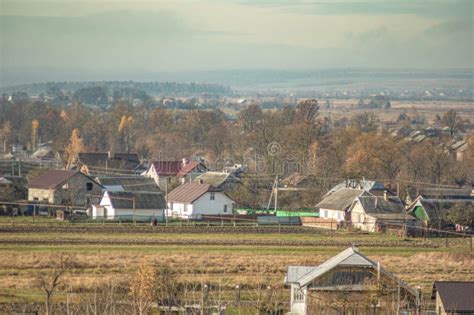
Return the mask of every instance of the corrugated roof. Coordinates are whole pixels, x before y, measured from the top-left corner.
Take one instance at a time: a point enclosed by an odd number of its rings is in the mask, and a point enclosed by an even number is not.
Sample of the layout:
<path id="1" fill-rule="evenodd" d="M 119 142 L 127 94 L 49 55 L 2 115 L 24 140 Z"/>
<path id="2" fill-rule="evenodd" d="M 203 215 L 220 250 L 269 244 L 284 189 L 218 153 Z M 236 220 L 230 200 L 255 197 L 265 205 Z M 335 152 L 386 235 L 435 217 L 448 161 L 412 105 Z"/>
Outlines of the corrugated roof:
<path id="1" fill-rule="evenodd" d="M 326 193 L 325 197 L 337 191 L 345 188 L 349 188 L 369 191 L 372 190 L 384 190 L 386 189 L 384 184 L 380 182 L 371 180 L 363 180 L 349 179 L 346 181 L 344 181 L 336 185 L 330 190 Z"/>
<path id="2" fill-rule="evenodd" d="M 191 183 L 187 183 L 177 187 L 170 192 L 167 197 L 168 202 L 172 202 L 191 203 L 200 197 L 207 192 L 222 192 L 222 190 L 208 184 L 204 184 L 192 182 Z"/>
<path id="3" fill-rule="evenodd" d="M 327 209 L 339 210 L 344 211 L 350 207 L 355 199 L 365 193 L 367 194 L 367 192 L 357 189 L 343 188 L 326 197 L 315 206 L 317 207 Z"/>
<path id="4" fill-rule="evenodd" d="M 104 168 L 129 170 L 133 170 L 140 165 L 140 161 L 138 155 L 133 153 L 113 153 L 110 159 L 108 153 L 90 152 L 84 152 L 78 154 L 80 163 L 89 167 L 90 168 Z"/>
<path id="5" fill-rule="evenodd" d="M 44 189 L 54 189 L 58 187 L 58 186 L 77 174 L 81 174 L 85 176 L 85 175 L 77 171 L 61 170 L 50 170 L 45 172 L 31 180 L 28 186 L 29 188 Z"/>
<path id="6" fill-rule="evenodd" d="M 285 280 L 286 283 L 293 283 L 307 274 L 317 269 L 319 267 L 303 266 L 288 266 L 287 272 Z"/>
<path id="7" fill-rule="evenodd" d="M 116 209 L 133 209 L 133 202 L 135 202 L 135 209 L 166 209 L 166 202 L 164 197 L 162 193 L 151 193 L 129 192 L 105 192 L 111 200 L 112 206 Z"/>
<path id="8" fill-rule="evenodd" d="M 206 184 L 209 184 L 213 186 L 218 187 L 227 182 L 237 183 L 241 180 L 229 173 L 219 172 L 206 172 L 196 177 L 193 181 L 198 183 L 201 181 Z"/>
<path id="9" fill-rule="evenodd" d="M 396 197 L 389 197 L 387 201 L 383 197 L 369 196 L 361 196 L 356 198 L 363 208 L 366 213 L 371 214 L 398 214 L 405 213 L 405 209 L 400 199 Z"/>
<path id="10" fill-rule="evenodd" d="M 433 293 L 439 292 L 440 297 L 446 312 L 470 312 L 474 313 L 474 281 L 435 281 L 433 288 Z"/>
<path id="11" fill-rule="evenodd" d="M 305 269 L 309 267 L 293 266 L 290 266 L 288 270 L 291 270 L 292 274 L 285 279 L 286 283 L 294 283 L 300 286 L 305 286 L 318 277 L 338 266 L 347 267 L 368 267 L 376 269 L 378 264 L 360 253 L 356 247 L 349 247 L 316 267 L 310 267 L 311 269 Z M 416 297 L 418 292 L 412 288 L 395 276 L 382 268 L 379 269 L 381 273 L 391 278 Z M 298 278 L 296 277 L 302 275 Z"/>
<path id="12" fill-rule="evenodd" d="M 97 181 L 101 184 L 107 188 L 113 186 L 117 187 L 120 186 L 122 191 L 129 192 L 153 192 L 157 193 L 162 192 L 158 186 L 155 181 L 151 178 L 135 176 L 130 176 L 128 177 L 97 177 Z"/>

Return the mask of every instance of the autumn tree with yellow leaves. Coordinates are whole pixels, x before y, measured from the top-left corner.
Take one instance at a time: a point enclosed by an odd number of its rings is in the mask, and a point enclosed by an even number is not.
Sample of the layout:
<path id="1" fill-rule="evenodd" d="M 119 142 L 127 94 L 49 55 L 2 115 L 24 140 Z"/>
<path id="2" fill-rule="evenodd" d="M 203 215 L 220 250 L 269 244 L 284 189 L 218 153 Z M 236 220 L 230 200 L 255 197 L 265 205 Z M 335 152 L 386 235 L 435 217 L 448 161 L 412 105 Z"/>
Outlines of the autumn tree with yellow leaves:
<path id="1" fill-rule="evenodd" d="M 133 116 L 129 116 L 123 115 L 120 120 L 119 127 L 118 126 L 119 139 L 121 147 L 121 149 L 128 153 L 129 151 L 130 153 L 131 141 L 131 128 L 134 122 Z"/>
<path id="2" fill-rule="evenodd" d="M 40 123 L 39 122 L 37 119 L 33 119 L 31 125 L 31 150 L 34 151 L 35 151 L 37 147 L 38 135 L 38 131 Z"/>
<path id="3" fill-rule="evenodd" d="M 83 140 L 80 135 L 80 133 L 79 129 L 75 128 L 72 132 L 69 143 L 66 147 L 67 161 L 67 169 L 68 169 L 74 164 L 78 161 L 78 154 L 85 151 L 85 148 Z"/>
<path id="4" fill-rule="evenodd" d="M 146 262 L 142 262 L 136 272 L 134 273 L 130 282 L 130 293 L 132 300 L 135 312 L 140 315 L 148 314 L 154 302 L 157 289 L 157 280 L 155 267 L 151 264 Z"/>

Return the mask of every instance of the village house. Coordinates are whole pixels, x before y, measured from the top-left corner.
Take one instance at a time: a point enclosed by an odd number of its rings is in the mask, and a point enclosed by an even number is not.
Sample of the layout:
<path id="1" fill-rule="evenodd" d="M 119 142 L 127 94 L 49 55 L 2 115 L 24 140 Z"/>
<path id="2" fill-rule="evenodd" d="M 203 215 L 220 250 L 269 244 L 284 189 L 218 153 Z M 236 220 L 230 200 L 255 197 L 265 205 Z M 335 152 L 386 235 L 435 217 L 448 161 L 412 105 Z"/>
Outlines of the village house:
<path id="1" fill-rule="evenodd" d="M 84 206 L 99 199 L 95 196 L 101 195 L 103 187 L 92 178 L 78 171 L 60 170 L 50 170 L 43 173 L 37 177 L 31 180 L 28 186 L 28 200 L 43 203 L 77 206 Z"/>
<path id="2" fill-rule="evenodd" d="M 436 301 L 436 315 L 449 315 L 474 314 L 474 281 L 436 281 L 433 286 L 432 295 L 432 299 Z"/>
<path id="3" fill-rule="evenodd" d="M 92 174 L 98 175 L 99 174 L 108 174 L 112 173 L 126 175 L 139 174 L 145 170 L 142 169 L 140 160 L 138 154 L 130 153 L 114 153 L 110 152 L 105 153 L 87 152 L 79 153 L 78 156 L 77 169 L 84 173 L 89 175 Z"/>
<path id="4" fill-rule="evenodd" d="M 114 191 L 105 191 L 100 201 L 99 205 L 92 205 L 92 219 L 118 219 L 134 221 L 149 221 L 155 219 L 159 220 L 164 217 L 164 211 L 166 207 L 166 202 L 162 193 L 136 192 Z"/>
<path id="5" fill-rule="evenodd" d="M 363 196 L 373 196 L 368 192 L 360 189 L 342 188 L 330 194 L 323 198 L 316 206 L 317 210 L 319 210 L 320 218 L 327 219 L 333 219 L 340 223 L 346 221 L 350 221 L 350 217 L 347 212 L 353 203 L 358 197 Z"/>
<path id="6" fill-rule="evenodd" d="M 401 230 L 403 225 L 411 227 L 417 225 L 417 219 L 414 217 L 406 213 L 405 208 L 402 202 L 398 197 L 389 196 L 386 192 L 384 197 L 370 196 L 358 196 L 348 211 L 349 211 L 351 219 L 351 226 L 363 231 L 374 232 L 378 232 L 383 231 L 385 226 L 399 226 Z"/>
<path id="7" fill-rule="evenodd" d="M 289 266 L 284 282 L 290 286 L 290 306 L 292 315 L 343 314 L 416 314 L 420 303 L 420 292 L 411 287 L 394 275 L 382 268 L 379 263 L 373 261 L 362 254 L 354 247 L 350 247 L 324 262 L 318 266 Z"/>
<path id="8" fill-rule="evenodd" d="M 233 210 L 234 201 L 221 189 L 208 184 L 192 182 L 181 185 L 170 192 L 167 197 L 168 207 L 168 215 L 173 216 L 191 219 L 200 219 L 204 215 L 227 215 L 232 214 Z"/>
<path id="9" fill-rule="evenodd" d="M 241 180 L 232 174 L 224 172 L 213 172 L 209 171 L 198 176 L 192 182 L 199 182 L 211 185 L 215 187 L 220 188 L 225 191 L 232 189 L 241 184 Z"/>
<path id="10" fill-rule="evenodd" d="M 170 184 L 173 178 L 177 178 L 181 184 L 185 183 L 190 181 L 201 174 L 206 172 L 207 170 L 206 166 L 200 161 L 190 161 L 187 159 L 183 159 L 178 161 L 152 161 L 149 165 L 148 169 L 144 174 L 145 176 L 153 178 L 158 185 L 164 190 L 165 186 Z"/>

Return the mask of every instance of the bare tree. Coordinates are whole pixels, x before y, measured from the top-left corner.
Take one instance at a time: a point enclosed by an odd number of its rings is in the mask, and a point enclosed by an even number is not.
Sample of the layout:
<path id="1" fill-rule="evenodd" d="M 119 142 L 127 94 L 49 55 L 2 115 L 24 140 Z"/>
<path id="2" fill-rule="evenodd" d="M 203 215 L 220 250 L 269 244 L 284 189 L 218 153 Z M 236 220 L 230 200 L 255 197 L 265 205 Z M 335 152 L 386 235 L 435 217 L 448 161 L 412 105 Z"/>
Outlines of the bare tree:
<path id="1" fill-rule="evenodd" d="M 38 273 L 36 280 L 36 286 L 40 289 L 45 293 L 45 307 L 47 315 L 53 314 L 52 299 L 54 295 L 62 283 L 64 276 L 72 266 L 72 260 L 71 256 L 61 254 L 51 256 L 48 263 L 53 266 L 50 271 L 42 271 Z"/>

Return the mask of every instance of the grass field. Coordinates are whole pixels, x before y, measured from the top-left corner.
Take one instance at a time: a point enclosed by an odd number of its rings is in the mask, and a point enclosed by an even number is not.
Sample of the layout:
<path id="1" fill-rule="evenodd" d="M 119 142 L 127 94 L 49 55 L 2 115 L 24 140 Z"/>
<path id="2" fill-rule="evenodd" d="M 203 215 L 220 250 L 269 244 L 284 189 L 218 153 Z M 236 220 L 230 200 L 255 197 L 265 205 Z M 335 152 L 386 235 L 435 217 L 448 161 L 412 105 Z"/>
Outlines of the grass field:
<path id="1" fill-rule="evenodd" d="M 240 227 L 235 234 L 232 227 L 225 227 L 224 232 L 215 232 L 204 227 L 182 228 L 182 233 L 178 232 L 181 227 L 167 227 L 174 232 L 168 234 L 165 227 L 156 230 L 148 226 L 127 226 L 120 230 L 104 227 L 76 230 L 77 226 L 51 224 L 40 229 L 16 229 L 23 224 L 16 221 L 14 227 L 3 223 L 0 228 L 0 303 L 27 303 L 42 300 L 42 293 L 34 285 L 37 272 L 51 269 L 51 254 L 66 253 L 72 257 L 75 266 L 67 274 L 67 290 L 74 292 L 89 292 L 96 287 L 106 285 L 112 281 L 127 283 L 139 264 L 144 261 L 168 265 L 178 272 L 180 282 L 208 283 L 212 285 L 232 288 L 238 285 L 251 289 L 263 285 L 281 288 L 287 265 L 317 265 L 352 244 L 358 246 L 360 251 L 376 261 L 380 261 L 382 266 L 413 286 L 420 286 L 425 294 L 429 294 L 434 280 L 474 280 L 474 267 L 469 238 L 449 239 L 447 248 L 444 238 L 420 239 L 404 239 L 389 235 L 365 234 L 353 232 L 332 232 L 290 227 L 277 234 L 275 229 L 267 228 L 269 233 L 263 233 L 265 228 Z M 145 228 L 150 233 L 143 233 Z"/>

